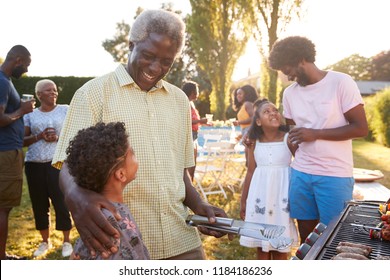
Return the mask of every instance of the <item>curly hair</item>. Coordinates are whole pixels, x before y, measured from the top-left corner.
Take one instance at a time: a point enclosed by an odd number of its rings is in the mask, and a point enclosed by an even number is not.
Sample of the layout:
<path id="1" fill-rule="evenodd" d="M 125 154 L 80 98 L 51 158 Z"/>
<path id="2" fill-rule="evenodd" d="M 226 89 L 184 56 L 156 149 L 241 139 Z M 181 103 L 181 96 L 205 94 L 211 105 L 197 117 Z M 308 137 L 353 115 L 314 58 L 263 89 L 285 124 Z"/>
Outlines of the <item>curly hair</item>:
<path id="1" fill-rule="evenodd" d="M 140 42 L 146 39 L 151 33 L 162 34 L 166 35 L 170 38 L 178 43 L 178 46 L 176 51 L 179 55 L 184 44 L 185 32 L 185 24 L 179 15 L 173 12 L 168 11 L 160 9 L 162 10 L 147 10 L 142 12 L 135 20 L 131 28 L 130 32 L 130 36 L 129 40 L 134 43 Z"/>
<path id="2" fill-rule="evenodd" d="M 80 130 L 77 134 L 71 141 L 66 151 L 67 157 L 66 162 L 69 169 L 69 173 L 74 177 L 76 183 L 81 187 L 100 193 L 103 189 L 111 170 L 118 162 L 118 158 L 123 157 L 126 153 L 129 147 L 128 138 L 128 134 L 126 133 L 125 124 L 121 122 L 114 122 L 106 124 L 99 122 L 94 126 Z"/>
<path id="3" fill-rule="evenodd" d="M 296 36 L 292 36 L 276 41 L 274 44 L 269 55 L 268 61 L 271 68 L 275 70 L 280 70 L 284 66 L 297 66 L 303 60 L 314 63 L 316 53 L 315 46 L 312 41 L 311 41 L 305 37 Z"/>
<path id="4" fill-rule="evenodd" d="M 253 105 L 254 109 L 254 113 L 250 127 L 248 131 L 248 138 L 253 140 L 257 140 L 261 138 L 261 137 L 264 133 L 262 127 L 257 125 L 257 119 L 260 118 L 260 111 L 261 107 L 265 104 L 271 103 L 272 104 L 268 99 L 264 98 L 265 99 L 259 99 L 255 101 Z M 289 130 L 289 126 L 287 125 L 280 125 L 279 130 L 286 132 L 290 131 Z"/>
<path id="5" fill-rule="evenodd" d="M 254 102 L 258 99 L 258 95 L 256 90 L 253 86 L 249 85 L 245 85 L 241 87 L 236 89 L 233 94 L 233 109 L 236 111 L 238 111 L 245 102 L 249 102 L 253 103 Z M 237 98 L 237 93 L 240 89 L 244 91 L 244 98 L 243 102 L 239 102 Z"/>

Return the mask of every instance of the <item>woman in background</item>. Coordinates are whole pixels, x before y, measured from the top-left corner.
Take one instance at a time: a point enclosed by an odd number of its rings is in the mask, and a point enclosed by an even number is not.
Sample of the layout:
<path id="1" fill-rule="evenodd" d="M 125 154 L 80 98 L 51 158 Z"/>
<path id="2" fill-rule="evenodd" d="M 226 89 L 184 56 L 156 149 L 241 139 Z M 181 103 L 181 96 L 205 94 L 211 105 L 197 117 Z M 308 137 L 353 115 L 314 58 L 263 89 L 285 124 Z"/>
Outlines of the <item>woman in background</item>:
<path id="1" fill-rule="evenodd" d="M 47 253 L 51 246 L 49 239 L 50 216 L 50 200 L 54 206 L 56 219 L 56 229 L 62 231 L 64 240 L 62 248 L 62 257 L 68 257 L 72 252 L 72 246 L 69 239 L 70 232 L 72 225 L 70 215 L 65 203 L 63 195 L 59 187 L 59 170 L 52 167 L 51 162 L 53 158 L 64 119 L 67 113 L 68 105 L 57 105 L 58 94 L 56 85 L 52 80 L 45 79 L 37 82 L 35 90 L 37 99 L 40 101 L 41 105 L 32 112 L 24 116 L 25 133 L 24 146 L 29 146 L 25 158 L 25 170 L 35 221 L 36 229 L 39 230 L 42 237 L 42 242 L 32 256 L 38 257 Z"/>
<path id="2" fill-rule="evenodd" d="M 234 91 L 233 102 L 233 108 L 237 113 L 237 120 L 232 123 L 236 126 L 240 125 L 241 129 L 241 139 L 243 139 L 245 135 L 248 131 L 254 114 L 253 109 L 253 103 L 258 99 L 258 95 L 255 88 L 250 85 L 245 85 L 242 87 L 238 88 Z M 245 149 L 246 167 L 248 160 L 247 149 Z"/>

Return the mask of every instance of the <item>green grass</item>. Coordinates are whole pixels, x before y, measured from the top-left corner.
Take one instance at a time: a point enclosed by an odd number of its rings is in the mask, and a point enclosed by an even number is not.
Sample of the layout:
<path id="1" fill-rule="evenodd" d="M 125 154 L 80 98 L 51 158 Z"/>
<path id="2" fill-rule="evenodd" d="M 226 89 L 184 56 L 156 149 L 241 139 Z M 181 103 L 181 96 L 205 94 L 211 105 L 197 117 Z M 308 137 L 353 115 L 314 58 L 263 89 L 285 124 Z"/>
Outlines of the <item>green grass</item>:
<path id="1" fill-rule="evenodd" d="M 30 201 L 26 184 L 24 182 L 22 202 L 21 206 L 14 208 L 11 213 L 9 225 L 9 235 L 7 245 L 7 252 L 10 254 L 22 255 L 32 259 L 32 255 L 35 250 L 41 241 L 40 234 L 35 228 Z M 354 140 L 353 142 L 355 167 L 368 169 L 381 170 L 385 177 L 378 181 L 390 189 L 390 149 L 375 143 L 368 142 L 363 140 Z M 256 250 L 243 247 L 239 245 L 238 238 L 230 242 L 227 237 L 218 239 L 207 236 L 202 236 L 204 248 L 208 259 L 241 260 L 249 260 L 256 259 Z M 228 198 L 226 199 L 221 195 L 209 196 L 209 202 L 224 209 L 229 217 L 239 219 L 239 208 L 240 194 L 228 191 Z M 52 218 L 51 241 L 54 246 L 44 258 L 47 259 L 63 259 L 61 255 L 62 233 L 53 229 L 54 222 L 52 213 Z M 71 232 L 71 240 L 73 244 L 78 235 L 74 227 Z"/>
<path id="2" fill-rule="evenodd" d="M 380 183 L 390 189 L 390 148 L 387 148 L 379 144 L 374 143 L 361 140 L 354 140 L 353 143 L 354 167 L 376 170 L 380 170 L 384 174 L 384 178 L 377 181 Z"/>

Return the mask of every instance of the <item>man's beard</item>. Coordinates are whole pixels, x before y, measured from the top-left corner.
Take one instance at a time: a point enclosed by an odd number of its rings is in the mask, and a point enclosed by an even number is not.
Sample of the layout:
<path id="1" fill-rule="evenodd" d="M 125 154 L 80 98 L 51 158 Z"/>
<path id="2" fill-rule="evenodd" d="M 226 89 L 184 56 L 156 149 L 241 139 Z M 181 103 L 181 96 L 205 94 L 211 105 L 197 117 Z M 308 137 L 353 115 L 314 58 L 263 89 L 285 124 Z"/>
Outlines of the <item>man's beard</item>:
<path id="1" fill-rule="evenodd" d="M 296 78 L 296 82 L 301 86 L 304 87 L 310 84 L 309 78 L 308 77 L 304 71 L 300 71 L 299 69 L 299 73 L 298 71 Z"/>
<path id="2" fill-rule="evenodd" d="M 25 73 L 23 66 L 19 65 L 20 66 L 16 66 L 13 70 L 11 74 L 11 76 L 17 79 L 18 79 L 23 75 L 21 74 Z"/>

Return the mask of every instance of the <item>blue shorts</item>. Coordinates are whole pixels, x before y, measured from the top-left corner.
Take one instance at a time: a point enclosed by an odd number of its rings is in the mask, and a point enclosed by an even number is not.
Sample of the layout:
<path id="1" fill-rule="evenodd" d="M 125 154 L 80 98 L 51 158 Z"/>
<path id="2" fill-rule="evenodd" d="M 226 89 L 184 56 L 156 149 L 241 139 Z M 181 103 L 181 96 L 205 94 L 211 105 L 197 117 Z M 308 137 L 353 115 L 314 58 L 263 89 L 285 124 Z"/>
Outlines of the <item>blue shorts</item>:
<path id="1" fill-rule="evenodd" d="M 338 217 L 345 207 L 347 202 L 352 200 L 354 181 L 353 177 L 335 177 L 329 176 L 313 175 L 301 172 L 291 168 L 291 176 L 289 193 L 290 209 L 290 217 L 300 220 L 318 220 L 327 225 L 330 221 L 336 217 Z"/>

